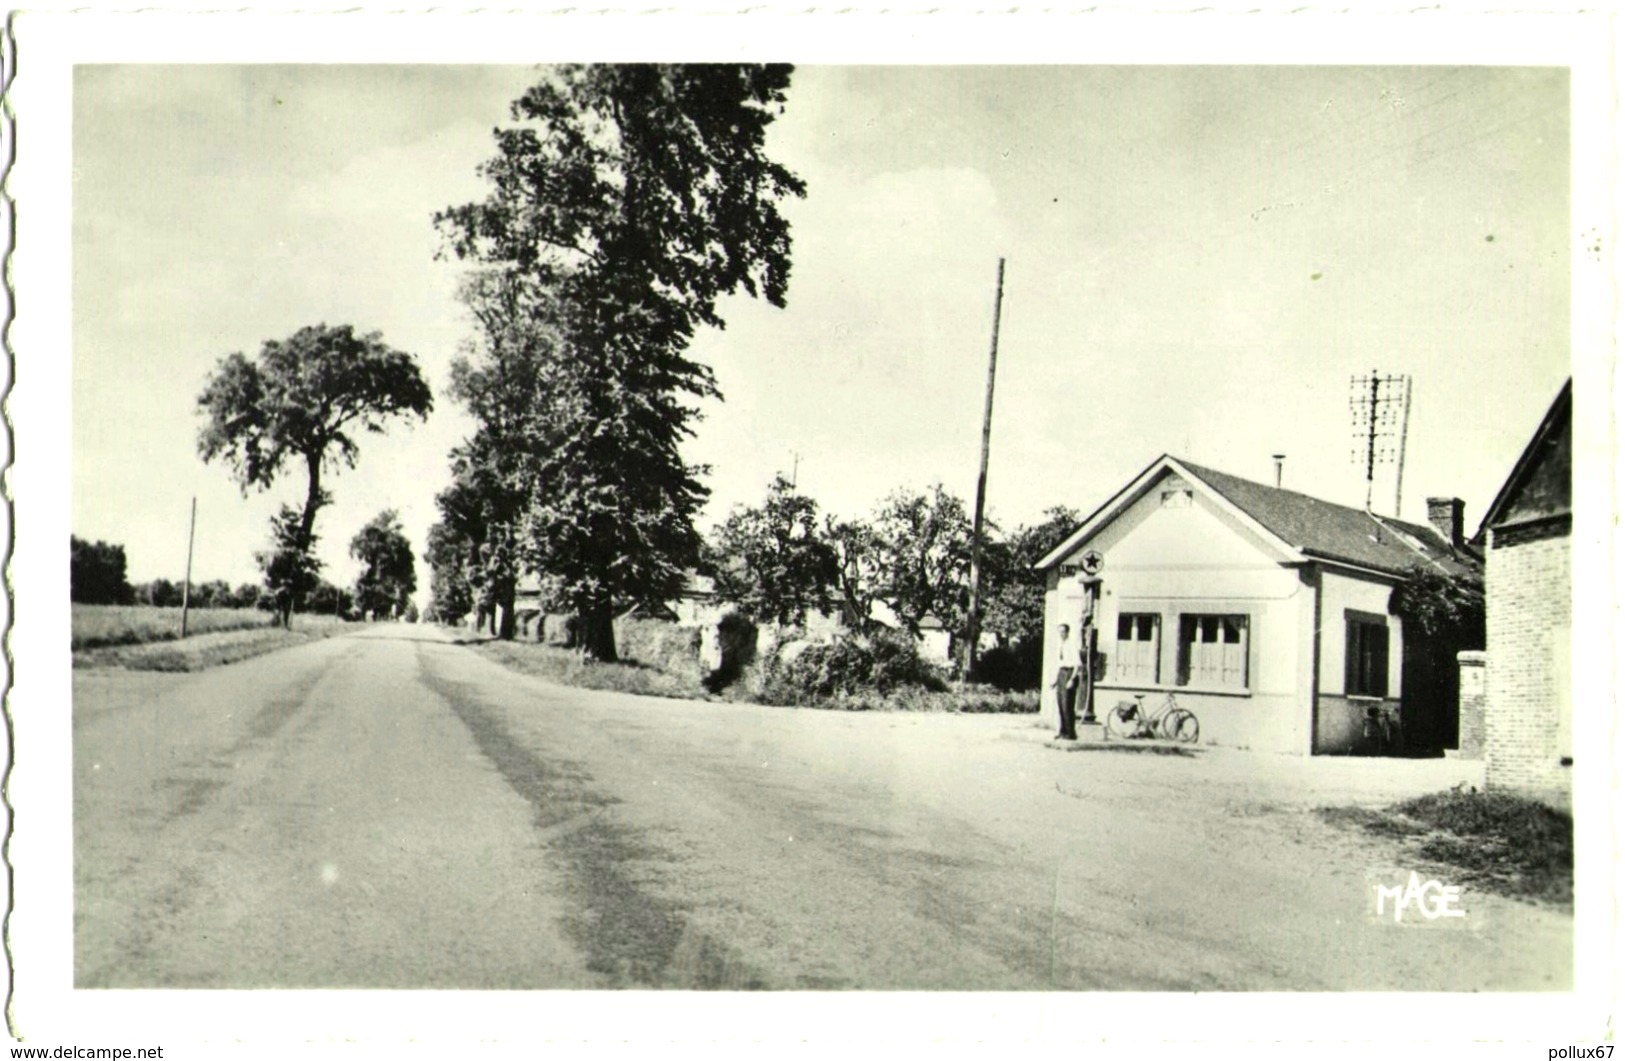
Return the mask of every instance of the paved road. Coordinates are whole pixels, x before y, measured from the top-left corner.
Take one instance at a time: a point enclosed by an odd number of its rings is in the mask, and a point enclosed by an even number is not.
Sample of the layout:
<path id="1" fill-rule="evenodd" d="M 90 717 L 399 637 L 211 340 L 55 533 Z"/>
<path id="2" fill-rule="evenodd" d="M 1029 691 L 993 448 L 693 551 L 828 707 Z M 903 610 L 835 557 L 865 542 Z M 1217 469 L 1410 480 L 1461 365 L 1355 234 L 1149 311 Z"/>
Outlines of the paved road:
<path id="1" fill-rule="evenodd" d="M 75 674 L 75 976 L 78 987 L 295 987 L 869 989 L 1525 989 L 1569 986 L 1572 917 L 1469 892 L 1470 917 L 1445 927 L 1373 922 L 1368 869 L 1395 877 L 1387 849 L 1320 824 L 1308 805 L 1436 784 L 1438 764 L 1313 765 L 1237 752 L 1181 758 L 1046 749 L 1025 720 L 825 713 L 648 699 L 559 688 L 510 673 L 431 629 L 391 625 L 188 676 L 86 670 Z"/>

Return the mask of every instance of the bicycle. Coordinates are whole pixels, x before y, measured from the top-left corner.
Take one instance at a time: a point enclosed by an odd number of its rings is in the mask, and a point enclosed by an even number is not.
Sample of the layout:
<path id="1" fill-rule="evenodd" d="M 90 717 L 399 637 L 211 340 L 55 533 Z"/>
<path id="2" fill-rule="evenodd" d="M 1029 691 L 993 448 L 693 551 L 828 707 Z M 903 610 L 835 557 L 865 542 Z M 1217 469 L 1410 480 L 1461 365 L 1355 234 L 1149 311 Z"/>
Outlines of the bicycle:
<path id="1" fill-rule="evenodd" d="M 1126 739 L 1142 739 L 1159 738 L 1194 744 L 1199 738 L 1199 721 L 1194 713 L 1178 705 L 1171 691 L 1156 709 L 1148 713 L 1143 705 L 1145 694 L 1135 694 L 1135 702 L 1120 701 L 1106 717 L 1106 733 L 1110 736 Z"/>
<path id="2" fill-rule="evenodd" d="M 1384 706 L 1374 705 L 1366 708 L 1363 724 L 1364 745 L 1369 754 L 1376 756 L 1387 756 L 1393 754 L 1400 748 L 1401 740 L 1399 721 L 1396 715 Z"/>

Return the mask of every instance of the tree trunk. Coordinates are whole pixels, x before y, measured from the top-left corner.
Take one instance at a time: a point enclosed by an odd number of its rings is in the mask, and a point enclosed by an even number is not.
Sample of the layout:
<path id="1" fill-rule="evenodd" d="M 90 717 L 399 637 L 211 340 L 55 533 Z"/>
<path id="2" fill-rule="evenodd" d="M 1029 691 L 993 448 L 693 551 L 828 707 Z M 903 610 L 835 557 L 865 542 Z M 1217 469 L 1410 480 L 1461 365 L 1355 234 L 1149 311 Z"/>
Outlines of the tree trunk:
<path id="1" fill-rule="evenodd" d="M 321 505 L 321 486 L 320 482 L 321 464 L 321 454 L 306 453 L 306 459 L 308 476 L 307 489 L 307 496 L 301 520 L 298 545 L 302 553 L 308 554 L 312 541 L 314 521 L 317 511 Z"/>
<path id="2" fill-rule="evenodd" d="M 516 625 L 515 605 L 516 583 L 512 578 L 502 578 L 496 586 L 496 614 L 498 621 L 494 624 L 496 637 L 501 640 L 511 641 L 515 639 Z"/>
<path id="3" fill-rule="evenodd" d="M 578 631 L 581 648 L 587 657 L 602 662 L 618 662 L 613 624 L 613 608 L 607 601 L 582 609 L 579 618 Z"/>

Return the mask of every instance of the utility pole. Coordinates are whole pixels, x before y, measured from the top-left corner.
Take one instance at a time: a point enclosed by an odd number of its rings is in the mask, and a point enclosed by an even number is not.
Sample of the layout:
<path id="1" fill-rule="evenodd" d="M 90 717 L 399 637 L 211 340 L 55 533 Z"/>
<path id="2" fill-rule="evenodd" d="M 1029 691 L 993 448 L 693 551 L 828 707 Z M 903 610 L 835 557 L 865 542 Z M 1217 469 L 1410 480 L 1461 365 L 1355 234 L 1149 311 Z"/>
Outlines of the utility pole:
<path id="1" fill-rule="evenodd" d="M 965 642 L 963 649 L 962 677 L 969 679 L 974 668 L 980 629 L 981 562 L 986 484 L 988 470 L 998 342 L 1001 317 L 1005 259 L 1001 257 L 998 262 L 992 335 L 990 348 L 984 409 L 979 471 L 974 506 L 972 550 L 970 572 L 970 598 Z"/>
<path id="2" fill-rule="evenodd" d="M 187 557 L 183 587 L 183 595 L 180 637 L 184 640 L 187 631 L 190 589 L 190 580 L 195 532 L 196 508 L 196 499 L 195 494 L 191 500 L 191 510 L 189 528 Z"/>

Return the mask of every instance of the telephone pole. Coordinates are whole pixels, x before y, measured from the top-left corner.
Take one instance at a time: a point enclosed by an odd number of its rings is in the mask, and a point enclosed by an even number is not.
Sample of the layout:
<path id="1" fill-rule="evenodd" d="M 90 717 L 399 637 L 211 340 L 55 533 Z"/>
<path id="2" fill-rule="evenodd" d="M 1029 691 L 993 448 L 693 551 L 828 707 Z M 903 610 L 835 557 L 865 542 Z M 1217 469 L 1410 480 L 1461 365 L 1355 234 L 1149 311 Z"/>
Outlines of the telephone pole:
<path id="1" fill-rule="evenodd" d="M 191 511 L 189 527 L 187 557 L 183 587 L 183 595 L 180 637 L 185 638 L 187 631 L 190 589 L 190 580 L 195 532 L 196 506 L 196 499 L 195 494 L 191 500 Z"/>
<path id="2" fill-rule="evenodd" d="M 991 428 L 1004 277 L 1005 259 L 1001 257 L 998 262 L 992 335 L 990 348 L 982 429 L 980 461 L 974 507 L 972 548 L 970 572 L 970 597 L 962 666 L 962 677 L 969 679 L 974 668 L 980 631 L 981 560 L 986 484 L 989 460 Z"/>

